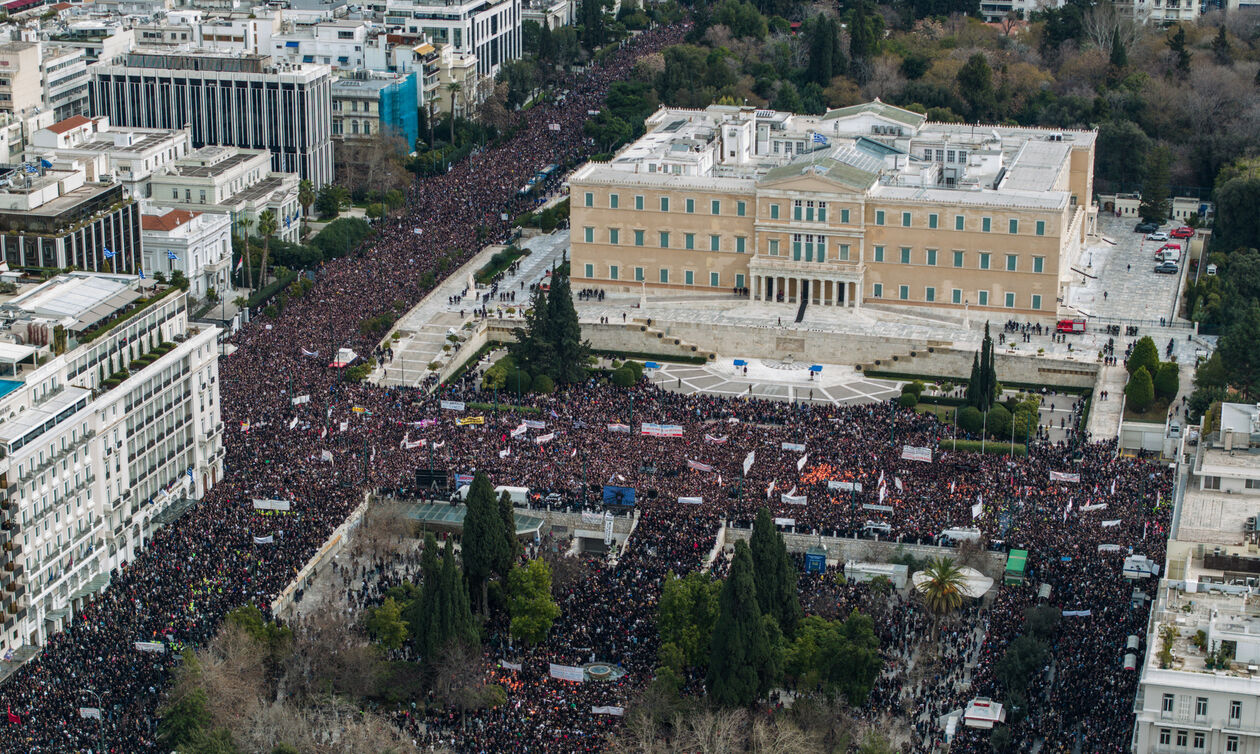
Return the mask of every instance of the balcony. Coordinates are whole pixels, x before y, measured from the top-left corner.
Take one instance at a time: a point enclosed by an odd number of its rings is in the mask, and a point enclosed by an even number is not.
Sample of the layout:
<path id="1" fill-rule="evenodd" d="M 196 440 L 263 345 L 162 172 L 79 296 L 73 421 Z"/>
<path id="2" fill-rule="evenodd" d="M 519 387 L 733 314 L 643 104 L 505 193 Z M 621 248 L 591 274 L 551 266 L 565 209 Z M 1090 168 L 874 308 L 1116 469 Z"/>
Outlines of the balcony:
<path id="1" fill-rule="evenodd" d="M 860 278 L 865 270 L 865 265 L 858 262 L 849 261 L 831 262 L 813 262 L 796 260 L 783 256 L 768 256 L 759 253 L 750 260 L 749 270 L 750 274 L 797 276 L 798 275 L 816 278 L 825 277 L 830 274 Z"/>

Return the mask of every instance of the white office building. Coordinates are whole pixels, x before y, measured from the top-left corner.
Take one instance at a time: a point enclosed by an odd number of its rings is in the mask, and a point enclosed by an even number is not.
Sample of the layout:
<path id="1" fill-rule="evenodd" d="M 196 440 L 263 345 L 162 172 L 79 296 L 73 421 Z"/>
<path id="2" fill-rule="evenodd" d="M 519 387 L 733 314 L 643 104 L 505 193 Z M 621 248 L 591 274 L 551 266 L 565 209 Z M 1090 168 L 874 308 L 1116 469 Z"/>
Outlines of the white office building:
<path id="1" fill-rule="evenodd" d="M 119 181 L 133 198 L 147 198 L 150 194 L 149 180 L 155 171 L 186 156 L 192 150 L 189 129 L 159 129 L 112 126 L 106 117 L 88 118 L 80 114 L 33 132 L 29 151 L 37 158 L 74 160 L 84 165 L 89 181 Z"/>
<path id="2" fill-rule="evenodd" d="M 223 297 L 228 293 L 232 246 L 232 231 L 230 215 L 226 213 L 194 212 L 179 209 L 149 208 L 142 214 L 143 268 L 148 276 L 154 277 L 160 272 L 169 280 L 177 270 L 190 281 L 189 294 L 197 299 L 204 299 L 210 287 Z"/>
<path id="3" fill-rule="evenodd" d="M 1156 601 L 1148 629 L 1135 708 L 1133 752 L 1163 754 L 1187 752 L 1260 753 L 1260 591 L 1260 533 L 1256 523 L 1260 512 L 1260 405 L 1223 404 L 1220 416 L 1185 454 L 1189 475 L 1172 523 L 1165 577 L 1157 583 L 1136 583 Z"/>
<path id="4" fill-rule="evenodd" d="M 174 288 L 163 290 L 133 276 L 73 273 L 22 288 L 0 306 L 5 325 L 0 337 L 0 555 L 0 651 L 41 644 L 64 627 L 109 580 L 110 571 L 133 559 L 160 527 L 221 479 L 223 454 L 217 370 L 217 328 L 189 325 L 186 294 Z M 126 317 L 144 299 L 150 304 Z"/>
<path id="5" fill-rule="evenodd" d="M 406 34 L 422 34 L 434 44 L 449 45 L 453 53 L 460 55 L 475 55 L 477 59 L 477 72 L 480 76 L 494 78 L 503 63 L 521 57 L 521 0 L 474 0 L 443 2 L 436 0 L 388 0 L 385 16 L 387 25 L 400 25 Z"/>

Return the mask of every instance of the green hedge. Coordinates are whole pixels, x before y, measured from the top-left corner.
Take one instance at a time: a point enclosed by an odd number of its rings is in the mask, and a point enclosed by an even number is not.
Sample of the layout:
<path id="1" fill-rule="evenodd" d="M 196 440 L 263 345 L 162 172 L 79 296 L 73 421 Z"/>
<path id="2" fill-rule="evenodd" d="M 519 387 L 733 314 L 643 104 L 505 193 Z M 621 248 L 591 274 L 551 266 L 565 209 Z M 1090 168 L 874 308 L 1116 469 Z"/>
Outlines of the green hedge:
<path id="1" fill-rule="evenodd" d="M 515 261 L 530 254 L 530 250 L 514 246 L 509 246 L 493 255 L 488 262 L 474 273 L 474 279 L 480 284 L 489 284 L 495 276 L 507 269 Z"/>
<path id="2" fill-rule="evenodd" d="M 1080 418 L 1078 422 L 1077 429 L 1082 433 L 1086 430 L 1092 405 L 1092 395 L 1086 395 Z"/>
<path id="3" fill-rule="evenodd" d="M 983 445 L 983 453 L 994 455 L 1009 455 L 1014 448 L 1014 456 L 1026 456 L 1027 452 L 1026 446 L 1019 442 L 1014 444 L 1003 442 L 985 441 Z M 946 450 L 964 452 L 981 452 L 982 445 L 981 441 L 942 439 L 940 443 L 940 450 Z"/>
<path id="4" fill-rule="evenodd" d="M 501 347 L 501 343 L 494 341 L 489 341 L 480 348 L 460 365 L 445 382 L 449 383 L 453 383 L 457 381 L 488 352 L 497 347 Z"/>
<path id="5" fill-rule="evenodd" d="M 939 376 L 881 370 L 864 370 L 863 375 L 874 378 L 889 379 L 902 381 L 909 380 L 921 380 L 928 383 L 940 384 L 944 382 L 951 382 L 957 385 L 965 385 L 969 382 L 968 378 L 955 376 Z M 1038 391 L 1043 387 L 1063 393 L 1082 395 L 1092 392 L 1092 387 L 1079 387 L 1049 384 L 1038 384 L 1022 382 L 1012 382 L 1001 379 L 1000 373 L 998 381 L 1003 388 L 1030 391 Z"/>
<path id="6" fill-rule="evenodd" d="M 540 414 L 542 409 L 532 406 L 519 406 L 506 402 L 498 402 L 498 411 L 503 412 L 509 412 L 529 414 Z M 466 408 L 470 410 L 490 411 L 494 412 L 496 407 L 494 403 L 471 402 L 466 404 Z"/>
<path id="7" fill-rule="evenodd" d="M 921 395 L 918 400 L 918 403 L 953 407 L 966 405 L 966 399 L 961 397 Z"/>
<path id="8" fill-rule="evenodd" d="M 286 275 L 279 277 L 264 287 L 252 294 L 247 300 L 247 307 L 252 309 L 266 302 L 290 284 L 297 278 L 298 273 L 290 270 Z"/>
<path id="9" fill-rule="evenodd" d="M 642 352 L 603 350 L 592 350 L 592 354 L 621 360 L 633 358 L 642 361 L 652 361 L 691 364 L 706 364 L 710 360 L 702 356 L 679 356 Z"/>

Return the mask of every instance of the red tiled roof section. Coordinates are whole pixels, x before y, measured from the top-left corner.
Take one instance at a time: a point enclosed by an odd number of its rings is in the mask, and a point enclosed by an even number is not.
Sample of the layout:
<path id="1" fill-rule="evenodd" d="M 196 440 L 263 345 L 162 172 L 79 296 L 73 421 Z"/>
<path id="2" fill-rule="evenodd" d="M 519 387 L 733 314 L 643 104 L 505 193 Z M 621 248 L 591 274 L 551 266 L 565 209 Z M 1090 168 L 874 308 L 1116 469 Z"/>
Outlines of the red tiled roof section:
<path id="1" fill-rule="evenodd" d="M 201 213 L 175 209 L 163 215 L 142 215 L 142 230 L 169 231 L 187 223 Z"/>
<path id="2" fill-rule="evenodd" d="M 90 119 L 81 115 L 76 115 L 63 120 L 48 127 L 48 130 L 58 134 L 63 134 L 73 129 L 91 123 Z"/>

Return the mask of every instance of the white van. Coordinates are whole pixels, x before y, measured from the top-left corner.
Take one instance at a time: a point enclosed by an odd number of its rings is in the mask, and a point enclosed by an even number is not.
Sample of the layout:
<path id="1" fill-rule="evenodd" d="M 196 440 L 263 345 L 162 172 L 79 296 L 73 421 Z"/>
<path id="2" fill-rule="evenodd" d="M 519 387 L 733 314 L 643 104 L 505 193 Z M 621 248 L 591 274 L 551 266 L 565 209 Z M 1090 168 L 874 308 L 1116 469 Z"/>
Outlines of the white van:
<path id="1" fill-rule="evenodd" d="M 1167 249 L 1156 255 L 1156 259 L 1161 262 L 1169 262 L 1180 263 L 1181 251 L 1178 249 Z"/>

